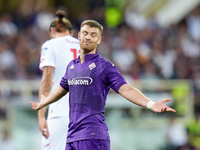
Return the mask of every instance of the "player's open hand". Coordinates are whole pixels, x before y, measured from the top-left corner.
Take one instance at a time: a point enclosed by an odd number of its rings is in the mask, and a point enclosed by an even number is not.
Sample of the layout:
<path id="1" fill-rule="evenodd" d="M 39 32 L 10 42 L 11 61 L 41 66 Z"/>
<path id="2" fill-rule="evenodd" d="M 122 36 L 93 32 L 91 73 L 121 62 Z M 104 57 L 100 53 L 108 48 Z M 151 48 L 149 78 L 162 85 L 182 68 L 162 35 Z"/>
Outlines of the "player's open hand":
<path id="1" fill-rule="evenodd" d="M 32 107 L 32 109 L 37 110 L 38 110 L 44 107 L 43 102 L 45 98 L 45 96 L 41 95 L 41 101 L 37 103 L 38 102 L 30 102 L 30 103 Z"/>
<path id="2" fill-rule="evenodd" d="M 177 111 L 173 109 L 166 105 L 165 106 L 165 102 L 168 102 L 172 100 L 170 99 L 162 99 L 164 100 L 160 100 L 154 103 L 152 106 L 151 110 L 155 112 L 159 113 L 167 111 L 175 112 Z"/>

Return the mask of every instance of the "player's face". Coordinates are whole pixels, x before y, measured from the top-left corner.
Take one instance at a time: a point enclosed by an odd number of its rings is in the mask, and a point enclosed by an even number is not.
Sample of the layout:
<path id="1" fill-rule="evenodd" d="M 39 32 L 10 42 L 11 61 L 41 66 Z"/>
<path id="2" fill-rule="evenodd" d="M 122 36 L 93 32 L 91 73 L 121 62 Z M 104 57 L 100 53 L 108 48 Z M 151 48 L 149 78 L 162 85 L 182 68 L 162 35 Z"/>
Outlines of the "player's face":
<path id="1" fill-rule="evenodd" d="M 78 37 L 80 41 L 80 46 L 82 50 L 90 52 L 94 50 L 96 51 L 96 48 L 99 43 L 100 45 L 101 39 L 101 34 L 98 28 L 87 26 L 89 25 L 85 25 L 83 26 L 82 26 L 80 31 L 78 35 Z"/>

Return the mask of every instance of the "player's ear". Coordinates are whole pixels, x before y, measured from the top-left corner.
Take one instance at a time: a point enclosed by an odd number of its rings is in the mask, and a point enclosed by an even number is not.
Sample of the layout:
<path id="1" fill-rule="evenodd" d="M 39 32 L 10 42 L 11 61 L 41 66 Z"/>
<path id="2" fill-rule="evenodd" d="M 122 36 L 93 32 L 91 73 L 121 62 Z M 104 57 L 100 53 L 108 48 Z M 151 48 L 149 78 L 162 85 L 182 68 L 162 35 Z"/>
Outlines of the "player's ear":
<path id="1" fill-rule="evenodd" d="M 51 27 L 50 28 L 50 36 L 51 38 L 55 38 L 56 36 L 56 32 L 55 28 Z"/>
<path id="2" fill-rule="evenodd" d="M 71 31 L 70 35 L 73 36 L 74 35 L 74 31 Z"/>
<path id="3" fill-rule="evenodd" d="M 101 35 L 97 43 L 100 44 L 101 42 L 102 37 Z"/>
<path id="4" fill-rule="evenodd" d="M 80 31 L 78 34 L 78 38 L 80 41 Z"/>
<path id="5" fill-rule="evenodd" d="M 50 27 L 50 32 L 54 34 L 55 34 L 56 31 L 54 27 Z"/>

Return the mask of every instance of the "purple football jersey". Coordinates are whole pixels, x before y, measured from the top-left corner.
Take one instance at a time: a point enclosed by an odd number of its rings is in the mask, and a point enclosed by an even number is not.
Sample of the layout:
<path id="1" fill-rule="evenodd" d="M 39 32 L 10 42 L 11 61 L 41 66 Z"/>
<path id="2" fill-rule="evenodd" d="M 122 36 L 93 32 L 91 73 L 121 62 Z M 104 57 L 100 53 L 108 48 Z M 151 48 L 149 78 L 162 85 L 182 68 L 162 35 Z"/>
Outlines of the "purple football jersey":
<path id="1" fill-rule="evenodd" d="M 106 124 L 104 115 L 107 95 L 111 87 L 116 93 L 123 84 L 127 84 L 125 80 L 121 75 L 118 69 L 111 63 L 103 58 L 97 53 L 95 54 L 89 54 L 85 55 L 85 62 L 80 63 L 79 58 L 74 60 L 70 62 L 66 69 L 66 73 L 63 77 L 60 83 L 61 87 L 68 91 L 69 91 L 69 104 L 70 110 L 69 114 L 70 120 L 68 133 L 67 140 L 68 144 L 70 142 L 86 139 L 109 139 L 108 129 Z"/>

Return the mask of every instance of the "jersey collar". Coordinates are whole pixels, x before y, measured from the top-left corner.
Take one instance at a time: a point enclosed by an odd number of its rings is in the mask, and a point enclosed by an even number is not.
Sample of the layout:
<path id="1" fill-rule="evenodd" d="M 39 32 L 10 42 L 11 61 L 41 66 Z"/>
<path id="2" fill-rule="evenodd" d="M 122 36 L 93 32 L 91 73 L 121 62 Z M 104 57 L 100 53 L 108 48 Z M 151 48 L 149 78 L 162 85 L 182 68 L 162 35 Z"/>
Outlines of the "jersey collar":
<path id="1" fill-rule="evenodd" d="M 88 61 L 94 59 L 94 58 L 99 57 L 99 53 L 97 52 L 94 54 L 86 54 L 85 57 L 85 61 Z M 77 58 L 75 62 L 78 63 L 80 62 L 80 57 L 79 55 L 78 60 Z"/>

